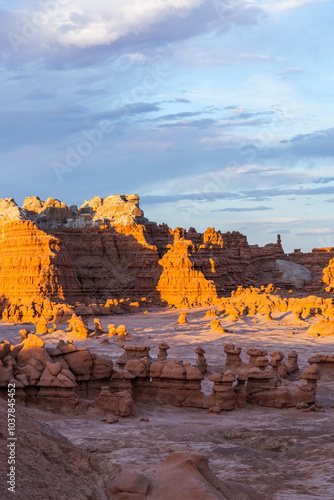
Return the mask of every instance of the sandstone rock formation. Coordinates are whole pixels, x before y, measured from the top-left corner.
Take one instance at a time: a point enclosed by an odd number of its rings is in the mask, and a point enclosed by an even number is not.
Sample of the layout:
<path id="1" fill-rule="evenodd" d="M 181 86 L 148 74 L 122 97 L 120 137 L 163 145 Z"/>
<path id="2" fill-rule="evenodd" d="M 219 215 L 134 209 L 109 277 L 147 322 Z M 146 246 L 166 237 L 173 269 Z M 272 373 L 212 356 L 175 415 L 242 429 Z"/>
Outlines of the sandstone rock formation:
<path id="1" fill-rule="evenodd" d="M 19 500 L 69 500 L 168 500 L 172 498 L 176 500 L 228 500 L 232 499 L 255 500 L 263 500 L 262 495 L 252 487 L 231 481 L 222 481 L 210 470 L 207 458 L 197 453 L 172 453 L 161 463 L 116 466 L 105 460 L 76 446 L 46 423 L 40 421 L 30 414 L 30 410 L 17 407 L 16 432 L 19 444 L 19 451 L 16 455 L 15 473 L 16 483 L 15 493 L 8 492 L 6 463 L 8 459 L 8 440 L 4 433 L 0 433 L 0 462 L 5 466 L 1 468 L 0 499 L 6 499 L 12 496 Z M 0 397 L 0 421 L 7 421 L 7 405 Z"/>
<path id="2" fill-rule="evenodd" d="M 257 288 L 252 286 L 248 288 L 238 287 L 236 291 L 232 292 L 230 297 L 223 298 L 219 299 L 217 308 L 221 315 L 227 316 L 226 319 L 232 322 L 243 316 L 255 316 L 258 314 L 265 315 L 265 321 L 271 321 L 275 319 L 274 313 L 282 317 L 282 313 L 284 314 L 293 313 L 294 317 L 290 324 L 305 326 L 308 318 L 318 317 L 327 322 L 332 322 L 334 306 L 334 301 L 333 297 L 325 298 L 313 295 L 305 297 L 288 297 L 283 298 L 279 289 L 275 289 L 272 284 L 265 287 Z M 213 320 L 211 325 L 215 326 L 219 320 Z"/>
<path id="3" fill-rule="evenodd" d="M 267 351 L 254 348 L 248 349 L 249 361 L 245 362 L 240 358 L 242 348 L 228 343 L 224 348 L 226 358 L 220 372 L 209 375 L 209 380 L 214 383 L 211 395 L 202 393 L 202 381 L 208 368 L 203 349 L 199 345 L 194 352 L 199 356 L 195 364 L 167 357 L 168 344 L 160 343 L 158 357 L 156 361 L 149 356 L 149 346 L 124 345 L 124 354 L 116 361 L 119 368 L 115 368 L 110 357 L 93 354 L 86 348 L 77 348 L 72 341 L 65 342 L 60 340 L 56 347 L 46 347 L 42 338 L 35 334 L 31 334 L 20 344 L 14 345 L 6 341 L 0 344 L 0 396 L 6 397 L 8 382 L 15 384 L 17 401 L 68 414 L 76 414 L 90 409 L 107 417 L 112 415 L 127 416 L 133 414 L 133 404 L 138 402 L 181 407 L 205 408 L 214 413 L 246 407 L 246 403 L 278 408 L 291 407 L 309 408 L 316 405 L 317 380 L 324 371 L 329 377 L 333 377 L 333 356 L 319 354 L 309 360 L 310 366 L 302 373 L 300 381 L 295 379 L 299 371 L 296 352 L 289 353 L 287 365 L 284 361 L 284 353 L 278 350 L 271 352 L 271 362 L 267 356 Z"/>
<path id="4" fill-rule="evenodd" d="M 326 290 L 329 292 L 333 292 L 334 288 L 334 259 L 330 259 L 328 266 L 323 269 L 323 281 L 327 286 Z M 333 251 L 334 253 L 334 248 Z"/>
<path id="5" fill-rule="evenodd" d="M 144 500 L 148 499 L 153 500 L 253 500 L 263 500 L 263 495 L 251 487 L 230 481 L 220 481 L 209 468 L 208 459 L 199 453 L 189 452 L 180 452 L 169 455 L 161 464 L 143 467 L 136 470 L 132 467 L 127 467 L 114 479 L 108 483 L 108 492 L 114 500 Z"/>
<path id="6" fill-rule="evenodd" d="M 321 336 L 334 335 L 334 321 L 323 318 L 324 319 L 321 319 L 316 323 L 312 325 L 308 328 L 307 333 L 313 336 Z"/>
<path id="7" fill-rule="evenodd" d="M 96 197 L 79 207 L 71 206 L 52 198 L 43 201 L 36 197 L 27 198 L 21 209 L 12 198 L 0 200 L 0 296 L 2 303 L 3 318 L 18 321 L 34 321 L 42 314 L 50 321 L 58 323 L 62 320 L 66 322 L 74 311 L 78 314 L 110 314 L 125 311 L 137 311 L 153 302 L 185 307 L 212 304 L 220 297 L 235 288 L 236 284 L 258 284 L 267 282 L 268 276 L 272 274 L 277 259 L 287 259 L 279 242 L 261 247 L 248 245 L 246 237 L 236 232 L 223 234 L 209 227 L 203 235 L 190 228 L 188 232 L 180 227 L 173 231 L 164 224 L 158 225 L 147 220 L 139 207 L 139 197 L 135 195 L 121 195 L 104 198 Z"/>

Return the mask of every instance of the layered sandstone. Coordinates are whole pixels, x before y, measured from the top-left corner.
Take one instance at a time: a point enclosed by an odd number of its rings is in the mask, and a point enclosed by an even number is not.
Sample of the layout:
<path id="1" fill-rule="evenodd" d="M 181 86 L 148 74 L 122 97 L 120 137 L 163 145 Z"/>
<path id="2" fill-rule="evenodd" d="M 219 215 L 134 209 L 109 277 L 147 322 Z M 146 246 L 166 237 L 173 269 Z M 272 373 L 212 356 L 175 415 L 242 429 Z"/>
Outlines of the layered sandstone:
<path id="1" fill-rule="evenodd" d="M 329 261 L 329 262 L 328 266 L 323 269 L 323 281 L 327 286 L 326 290 L 330 292 L 333 292 L 334 288 L 334 258 Z"/>
<path id="2" fill-rule="evenodd" d="M 290 283 L 285 283 L 282 268 L 290 257 L 285 255 L 279 237 L 277 242 L 263 247 L 248 244 L 246 236 L 236 232 L 221 233 L 209 227 L 204 233 L 197 233 L 193 227 L 187 231 L 182 228 L 170 229 L 166 224 L 158 225 L 147 220 L 139 206 L 139 195 L 117 195 L 104 198 L 96 197 L 83 203 L 81 207 L 71 206 L 52 198 L 44 201 L 36 197 L 26 198 L 21 209 L 12 198 L 0 200 L 0 295 L 5 319 L 18 320 L 35 320 L 42 312 L 50 322 L 55 316 L 49 313 L 62 304 L 71 305 L 78 314 L 106 314 L 119 313 L 125 310 L 139 310 L 151 303 L 172 305 L 178 307 L 188 307 L 215 304 L 239 285 L 245 286 L 266 284 L 272 282 L 290 287 Z"/>

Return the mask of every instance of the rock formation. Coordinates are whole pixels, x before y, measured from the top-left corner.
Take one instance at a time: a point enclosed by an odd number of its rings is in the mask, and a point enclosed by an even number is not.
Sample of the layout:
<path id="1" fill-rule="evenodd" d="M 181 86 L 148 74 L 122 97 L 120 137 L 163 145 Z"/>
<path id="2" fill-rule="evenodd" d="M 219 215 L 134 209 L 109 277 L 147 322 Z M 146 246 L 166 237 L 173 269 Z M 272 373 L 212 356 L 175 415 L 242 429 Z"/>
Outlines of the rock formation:
<path id="1" fill-rule="evenodd" d="M 71 206 L 52 198 L 44 202 L 37 197 L 27 198 L 20 209 L 12 198 L 0 200 L 0 294 L 4 319 L 34 321 L 42 314 L 51 322 L 56 314 L 58 323 L 63 313 L 67 317 L 73 313 L 73 305 L 77 314 L 108 314 L 132 310 L 136 311 L 152 302 L 181 306 L 205 305 L 213 303 L 220 297 L 238 284 L 265 282 L 268 273 L 278 258 L 286 258 L 280 243 L 267 245 L 263 248 L 249 245 L 245 236 L 235 232 L 222 234 L 210 228 L 203 234 L 198 233 L 192 228 L 187 231 L 179 227 L 173 231 L 164 224 L 158 225 L 147 220 L 139 207 L 139 197 L 135 195 L 121 195 L 104 198 L 96 197 L 79 207 Z"/>
<path id="2" fill-rule="evenodd" d="M 199 356 L 195 364 L 167 357 L 168 344 L 159 344 L 158 360 L 151 359 L 148 346 L 124 345 L 124 353 L 117 361 L 118 368 L 114 368 L 111 358 L 91 353 L 88 349 L 76 347 L 72 341 L 65 342 L 60 340 L 57 347 L 46 347 L 41 337 L 31 333 L 21 344 L 13 345 L 6 341 L 0 344 L 0 396 L 7 397 L 7 383 L 15 384 L 17 401 L 68 414 L 76 414 L 89 409 L 105 416 L 116 415 L 123 417 L 133 415 L 133 404 L 138 402 L 154 404 L 208 409 L 212 413 L 246 407 L 246 403 L 278 408 L 293 407 L 306 409 L 316 405 L 317 381 L 322 373 L 333 378 L 333 356 L 319 354 L 309 359 L 310 366 L 301 374 L 301 382 L 295 376 L 299 371 L 296 352 L 289 353 L 289 363 L 284 364 L 284 354 L 280 351 L 273 351 L 269 362 L 266 351 L 254 348 L 248 349 L 249 361 L 245 363 L 240 357 L 242 348 L 228 343 L 224 348 L 226 358 L 220 372 L 209 375 L 209 380 L 214 383 L 211 395 L 207 395 L 202 392 L 201 384 L 208 367 L 203 350 L 199 345 L 194 352 Z"/>
<path id="3" fill-rule="evenodd" d="M 323 281 L 327 286 L 326 291 L 331 292 L 333 292 L 334 288 L 334 258 L 329 261 L 329 262 L 328 266 L 323 269 Z M 333 251 L 334 253 L 334 248 Z"/>
<path id="4" fill-rule="evenodd" d="M 8 479 L 6 467 L 8 456 L 8 440 L 4 433 L 0 433 L 0 462 L 5 465 L 1 468 L 0 499 L 6 499 L 12 496 L 19 500 L 66 500 L 168 500 L 172 498 L 176 500 L 228 500 L 232 498 L 248 500 L 263 500 L 261 493 L 248 485 L 219 479 L 209 467 L 207 458 L 197 453 L 172 453 L 161 463 L 121 465 L 114 465 L 103 459 L 76 446 L 47 424 L 39 420 L 26 409 L 17 407 L 16 431 L 19 444 L 19 452 L 16 456 L 15 471 L 16 486 L 15 493 L 8 492 Z M 7 405 L 0 397 L 0 421 L 7 421 Z"/>
<path id="5" fill-rule="evenodd" d="M 139 195 L 117 195 L 104 198 L 97 197 L 83 203 L 81 207 L 71 206 L 52 198 L 43 201 L 36 197 L 27 198 L 21 208 L 10 198 L 0 199 L 0 296 L 3 319 L 13 321 L 35 321 L 43 314 L 47 321 L 61 322 L 73 314 L 111 314 L 126 311 L 139 311 L 153 303 L 184 307 L 215 305 L 239 285 L 250 286 L 267 285 L 269 281 L 284 289 L 292 288 L 318 291 L 331 290 L 333 261 L 329 264 L 330 257 L 334 255 L 333 249 L 318 249 L 308 254 L 294 253 L 287 256 L 283 251 L 280 238 L 275 243 L 264 246 L 249 245 L 245 236 L 237 232 L 222 233 L 209 227 L 202 235 L 191 228 L 187 231 L 182 228 L 170 229 L 166 224 L 158 225 L 147 220 L 139 206 Z"/>

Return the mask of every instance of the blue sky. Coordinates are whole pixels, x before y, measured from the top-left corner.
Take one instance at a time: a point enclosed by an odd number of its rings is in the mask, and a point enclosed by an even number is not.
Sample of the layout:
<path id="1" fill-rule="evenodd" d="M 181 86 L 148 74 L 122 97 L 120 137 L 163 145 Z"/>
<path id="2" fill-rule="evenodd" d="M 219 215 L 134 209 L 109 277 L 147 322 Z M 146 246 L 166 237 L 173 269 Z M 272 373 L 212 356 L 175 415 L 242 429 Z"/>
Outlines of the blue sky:
<path id="1" fill-rule="evenodd" d="M 12 196 L 21 204 L 25 196 L 56 197 L 70 204 L 80 204 L 96 195 L 138 193 L 146 216 L 154 221 L 203 230 L 208 226 L 225 231 L 237 230 L 247 235 L 250 244 L 276 242 L 276 234 L 281 232 L 284 249 L 289 252 L 296 248 L 306 251 L 315 247 L 334 246 L 334 105 L 332 95 L 334 80 L 333 56 L 334 38 L 332 25 L 334 6 L 331 0 L 239 0 L 94 0 L 7 1 L 0 1 L 1 112 L 0 157 L 1 172 L 0 197 Z"/>

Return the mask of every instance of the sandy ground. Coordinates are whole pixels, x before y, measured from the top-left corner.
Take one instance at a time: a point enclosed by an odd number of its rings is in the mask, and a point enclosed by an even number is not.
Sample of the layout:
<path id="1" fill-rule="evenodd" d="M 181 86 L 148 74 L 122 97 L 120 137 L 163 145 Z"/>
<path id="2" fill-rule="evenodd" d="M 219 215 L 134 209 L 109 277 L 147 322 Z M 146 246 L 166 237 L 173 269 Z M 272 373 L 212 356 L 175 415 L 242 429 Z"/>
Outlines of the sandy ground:
<path id="1" fill-rule="evenodd" d="M 334 381 L 319 381 L 318 385 L 318 401 L 323 404 L 325 412 L 305 412 L 294 409 L 274 409 L 249 406 L 244 409 L 212 415 L 205 410 L 155 406 L 136 405 L 134 416 L 109 425 L 94 416 L 65 417 L 55 414 L 32 410 L 38 417 L 47 422 L 76 444 L 116 464 L 128 464 L 161 462 L 172 451 L 197 451 L 208 455 L 210 467 L 222 479 L 234 480 L 247 483 L 257 488 L 269 499 L 279 500 L 334 499 Z M 247 317 L 232 324 L 222 319 L 222 326 L 234 332 L 224 335 L 210 332 L 210 318 L 204 318 L 206 309 L 201 308 L 188 312 L 188 324 L 183 326 L 175 325 L 180 311 L 170 310 L 156 310 L 141 314 L 101 317 L 103 328 L 112 323 L 118 325 L 125 324 L 131 336 L 127 343 L 137 345 L 150 345 L 152 358 L 156 356 L 159 343 L 163 340 L 170 345 L 169 356 L 194 363 L 196 359 L 194 349 L 200 344 L 205 350 L 210 373 L 220 370 L 225 358 L 223 348 L 226 343 L 232 342 L 243 348 L 242 357 L 246 362 L 249 358 L 244 352 L 250 347 L 261 347 L 269 352 L 279 349 L 287 355 L 293 348 L 299 355 L 299 364 L 302 369 L 308 367 L 307 358 L 317 353 L 334 354 L 334 336 L 314 337 L 307 335 L 306 330 L 314 320 L 302 326 L 292 324 L 296 314 L 275 314 L 273 322 L 264 322 L 264 316 L 256 316 L 256 322 Z M 89 347 L 92 352 L 110 355 L 115 361 L 123 351 L 117 339 L 111 338 L 109 343 L 102 343 L 103 337 L 74 342 L 77 345 Z M 26 326 L 10 326 L 0 322 L 0 340 L 7 339 L 16 342 L 19 338 L 18 330 Z M 48 345 L 56 344 L 60 338 L 68 338 L 68 333 L 59 331 L 42 337 Z M 210 394 L 212 384 L 207 379 L 203 383 L 203 391 Z M 88 323 L 93 326 L 93 319 Z M 150 420 L 141 421 L 142 417 Z"/>

